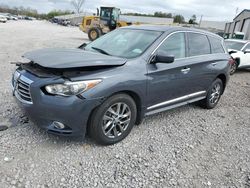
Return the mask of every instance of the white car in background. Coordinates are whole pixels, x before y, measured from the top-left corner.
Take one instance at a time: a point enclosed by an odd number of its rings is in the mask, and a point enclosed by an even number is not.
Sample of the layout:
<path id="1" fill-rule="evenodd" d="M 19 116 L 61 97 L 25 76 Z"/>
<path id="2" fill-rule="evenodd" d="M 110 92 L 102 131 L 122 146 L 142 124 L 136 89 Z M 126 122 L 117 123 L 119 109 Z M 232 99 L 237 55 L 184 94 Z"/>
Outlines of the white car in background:
<path id="1" fill-rule="evenodd" d="M 16 16 L 12 16 L 14 15 L 10 16 L 10 19 L 16 21 L 18 20 L 18 17 Z"/>
<path id="2" fill-rule="evenodd" d="M 7 18 L 5 16 L 1 15 L 0 16 L 0 22 L 5 23 L 7 22 Z"/>
<path id="3" fill-rule="evenodd" d="M 233 58 L 235 61 L 235 62 L 231 67 L 231 74 L 235 73 L 235 71 L 239 68 L 250 68 L 250 41 L 233 39 L 227 39 L 226 41 L 225 39 L 225 43 L 229 53 Z"/>

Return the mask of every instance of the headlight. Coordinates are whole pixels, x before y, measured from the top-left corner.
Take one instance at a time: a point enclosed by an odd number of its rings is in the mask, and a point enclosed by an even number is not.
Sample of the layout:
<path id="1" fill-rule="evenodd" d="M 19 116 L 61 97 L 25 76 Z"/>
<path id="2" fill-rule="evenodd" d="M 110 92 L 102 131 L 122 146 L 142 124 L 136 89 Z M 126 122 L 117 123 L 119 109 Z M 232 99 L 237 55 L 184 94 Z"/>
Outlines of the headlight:
<path id="1" fill-rule="evenodd" d="M 102 81 L 100 80 L 87 80 L 89 81 L 71 82 L 66 82 L 62 84 L 55 84 L 46 86 L 45 88 L 47 92 L 54 95 L 69 96 L 76 95 L 88 90 L 94 87 L 99 83 Z"/>

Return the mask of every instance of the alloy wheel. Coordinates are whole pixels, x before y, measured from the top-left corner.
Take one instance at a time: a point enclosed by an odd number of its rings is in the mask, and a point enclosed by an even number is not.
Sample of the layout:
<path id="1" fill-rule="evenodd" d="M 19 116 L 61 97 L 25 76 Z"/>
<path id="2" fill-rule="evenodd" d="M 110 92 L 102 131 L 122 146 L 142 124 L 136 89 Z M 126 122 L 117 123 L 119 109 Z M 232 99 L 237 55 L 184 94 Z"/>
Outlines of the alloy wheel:
<path id="1" fill-rule="evenodd" d="M 219 100 L 221 93 L 221 87 L 219 83 L 218 83 L 213 86 L 211 94 L 209 100 L 211 104 L 216 104 Z"/>
<path id="2" fill-rule="evenodd" d="M 103 120 L 103 124 L 102 129 L 104 134 L 109 138 L 116 138 L 122 135 L 123 133 L 128 127 L 130 123 L 131 119 L 131 110 L 127 104 L 121 102 L 113 104 L 110 108 L 109 106 L 108 110 L 104 113 Z"/>
<path id="3" fill-rule="evenodd" d="M 230 68 L 230 74 L 236 73 L 235 72 L 237 68 L 237 67 L 236 63 L 233 63 Z"/>

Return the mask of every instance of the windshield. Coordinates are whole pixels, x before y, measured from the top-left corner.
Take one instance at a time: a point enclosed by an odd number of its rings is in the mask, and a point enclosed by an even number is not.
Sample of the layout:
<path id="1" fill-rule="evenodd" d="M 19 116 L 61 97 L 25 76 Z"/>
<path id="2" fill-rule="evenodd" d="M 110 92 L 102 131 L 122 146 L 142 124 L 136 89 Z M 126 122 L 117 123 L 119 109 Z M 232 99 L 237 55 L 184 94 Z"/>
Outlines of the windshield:
<path id="1" fill-rule="evenodd" d="M 225 46 L 226 44 L 227 49 L 231 49 L 235 50 L 240 51 L 246 43 L 234 41 L 225 41 Z"/>
<path id="2" fill-rule="evenodd" d="M 89 44 L 85 47 L 85 50 L 94 51 L 108 55 L 119 57 L 128 58 L 134 58 L 139 56 L 158 38 L 162 33 L 163 32 L 155 31 L 142 30 L 128 29 L 118 29 L 114 31 L 101 37 Z"/>

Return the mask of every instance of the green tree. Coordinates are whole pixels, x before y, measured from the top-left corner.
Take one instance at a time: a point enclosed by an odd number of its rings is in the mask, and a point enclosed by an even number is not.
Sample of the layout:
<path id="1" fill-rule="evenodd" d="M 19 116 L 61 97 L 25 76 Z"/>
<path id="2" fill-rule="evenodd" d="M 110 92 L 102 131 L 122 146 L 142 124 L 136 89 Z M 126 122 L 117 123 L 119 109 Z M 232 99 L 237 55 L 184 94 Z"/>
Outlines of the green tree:
<path id="1" fill-rule="evenodd" d="M 196 21 L 197 17 L 196 19 L 196 15 L 192 15 L 192 16 L 189 20 L 189 24 L 197 24 Z"/>
<path id="2" fill-rule="evenodd" d="M 152 17 L 157 17 L 168 18 L 172 18 L 172 14 L 170 13 L 158 12 L 153 13 L 155 14 L 149 14 L 135 13 L 124 13 L 123 15 L 135 16 L 139 16 Z"/>
<path id="3" fill-rule="evenodd" d="M 174 23 L 185 23 L 185 18 L 181 15 L 176 15 L 172 18 L 174 18 Z"/>
<path id="4" fill-rule="evenodd" d="M 47 15 L 47 19 L 50 19 L 56 16 L 67 15 L 68 14 L 72 14 L 72 12 L 67 10 L 66 11 L 58 10 L 52 10 L 54 11 L 50 11 Z"/>
<path id="5" fill-rule="evenodd" d="M 172 18 L 172 14 L 170 13 L 166 13 L 159 11 L 161 12 L 155 12 L 154 15 L 156 17 L 171 18 Z"/>

